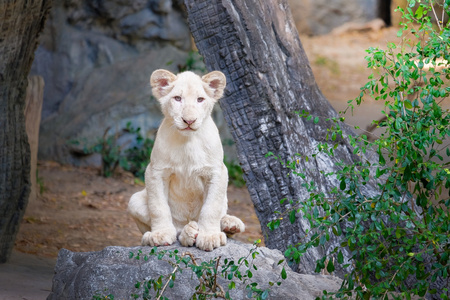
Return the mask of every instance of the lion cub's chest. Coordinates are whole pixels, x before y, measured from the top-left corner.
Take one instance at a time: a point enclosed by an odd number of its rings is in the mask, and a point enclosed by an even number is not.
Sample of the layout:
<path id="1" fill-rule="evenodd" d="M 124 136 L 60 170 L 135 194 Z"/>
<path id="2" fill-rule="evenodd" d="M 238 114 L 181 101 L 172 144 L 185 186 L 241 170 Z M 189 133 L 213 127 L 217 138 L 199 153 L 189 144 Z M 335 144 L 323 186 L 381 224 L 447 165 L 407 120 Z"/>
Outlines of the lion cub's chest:
<path id="1" fill-rule="evenodd" d="M 213 168 L 208 160 L 208 154 L 204 149 L 193 143 L 177 147 L 173 147 L 170 151 L 170 155 L 166 156 L 168 168 L 167 172 L 168 178 L 168 198 L 174 220 L 181 223 L 188 222 L 187 216 L 198 216 L 207 194 L 208 186 L 211 176 L 213 172 Z"/>
<path id="2" fill-rule="evenodd" d="M 190 221 L 198 219 L 200 212 L 207 194 L 207 179 L 203 176 L 201 171 L 196 170 L 189 172 L 179 169 L 170 175 L 169 180 L 169 188 L 168 199 L 171 210 L 174 223 L 182 225 L 186 224 Z"/>

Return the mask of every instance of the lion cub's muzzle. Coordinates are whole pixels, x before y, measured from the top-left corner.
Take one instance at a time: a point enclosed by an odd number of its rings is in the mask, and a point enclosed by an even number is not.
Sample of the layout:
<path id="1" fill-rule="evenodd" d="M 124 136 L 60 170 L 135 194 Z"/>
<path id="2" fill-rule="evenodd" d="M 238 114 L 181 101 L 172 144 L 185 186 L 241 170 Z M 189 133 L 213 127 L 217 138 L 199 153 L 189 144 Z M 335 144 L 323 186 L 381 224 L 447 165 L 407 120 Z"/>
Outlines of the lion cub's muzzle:
<path id="1" fill-rule="evenodd" d="M 195 130 L 198 128 L 193 128 L 192 126 L 196 121 L 196 119 L 188 119 L 182 118 L 183 122 L 188 126 L 181 130 Z"/>

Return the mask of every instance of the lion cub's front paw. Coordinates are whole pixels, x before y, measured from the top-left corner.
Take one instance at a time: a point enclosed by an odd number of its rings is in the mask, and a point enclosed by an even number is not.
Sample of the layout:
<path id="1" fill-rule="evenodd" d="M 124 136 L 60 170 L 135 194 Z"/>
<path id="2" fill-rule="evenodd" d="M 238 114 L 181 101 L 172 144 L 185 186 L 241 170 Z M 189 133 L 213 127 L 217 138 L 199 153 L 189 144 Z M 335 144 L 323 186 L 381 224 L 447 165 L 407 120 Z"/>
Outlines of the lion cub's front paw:
<path id="1" fill-rule="evenodd" d="M 226 235 L 222 232 L 199 232 L 199 233 L 196 239 L 196 246 L 200 249 L 206 251 L 211 251 L 215 248 L 226 245 Z"/>
<path id="2" fill-rule="evenodd" d="M 152 246 L 165 246 L 170 245 L 176 241 L 176 231 L 174 230 L 161 230 L 157 231 L 152 231 L 154 232 L 149 231 L 145 232 L 142 238 L 142 242 L 141 242 L 143 246 L 149 245 Z"/>
<path id="3" fill-rule="evenodd" d="M 187 224 L 184 227 L 178 238 L 180 242 L 183 246 L 192 246 L 195 244 L 197 236 L 199 232 L 199 228 L 197 222 L 193 221 L 192 221 Z"/>
<path id="4" fill-rule="evenodd" d="M 243 222 L 238 218 L 234 216 L 226 215 L 221 219 L 221 230 L 228 234 L 233 234 L 243 232 L 245 231 L 245 226 Z"/>

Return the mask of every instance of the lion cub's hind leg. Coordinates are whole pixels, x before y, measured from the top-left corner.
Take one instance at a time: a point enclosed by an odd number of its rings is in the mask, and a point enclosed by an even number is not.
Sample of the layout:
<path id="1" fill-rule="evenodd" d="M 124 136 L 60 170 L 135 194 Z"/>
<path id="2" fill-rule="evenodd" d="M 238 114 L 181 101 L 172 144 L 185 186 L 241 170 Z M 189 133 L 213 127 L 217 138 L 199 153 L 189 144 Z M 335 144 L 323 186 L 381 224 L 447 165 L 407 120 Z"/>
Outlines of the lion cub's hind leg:
<path id="1" fill-rule="evenodd" d="M 146 190 L 144 189 L 134 194 L 133 194 L 128 204 L 128 211 L 131 216 L 135 222 L 138 228 L 141 232 L 143 234 L 148 231 L 151 231 L 149 211 L 146 196 L 147 198 Z"/>
<path id="2" fill-rule="evenodd" d="M 238 218 L 234 216 L 229 215 L 225 215 L 221 220 L 221 230 L 227 234 L 231 235 L 237 233 L 244 232 L 245 230 L 245 226 L 243 222 Z"/>
<path id="3" fill-rule="evenodd" d="M 178 238 L 180 242 L 183 246 L 193 246 L 195 243 L 196 239 L 198 235 L 199 229 L 197 222 L 193 221 L 192 221 L 185 225 Z"/>

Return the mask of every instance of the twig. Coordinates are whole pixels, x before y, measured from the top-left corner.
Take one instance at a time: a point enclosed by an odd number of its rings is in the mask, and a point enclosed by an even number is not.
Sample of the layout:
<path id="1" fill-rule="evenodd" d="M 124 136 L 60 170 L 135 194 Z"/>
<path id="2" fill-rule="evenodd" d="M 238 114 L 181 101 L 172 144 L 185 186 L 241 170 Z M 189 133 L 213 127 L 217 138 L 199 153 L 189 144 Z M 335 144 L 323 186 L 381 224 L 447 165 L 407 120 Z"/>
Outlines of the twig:
<path id="1" fill-rule="evenodd" d="M 225 298 L 225 293 L 222 287 L 218 284 L 217 283 L 217 273 L 215 273 L 214 277 L 214 281 L 213 288 L 209 287 L 210 292 L 197 291 L 196 293 L 198 294 L 209 295 L 215 295 L 215 297 L 218 297 Z M 204 273 L 200 279 L 199 277 L 200 285 L 200 286 L 203 285 L 207 287 L 208 287 L 206 275 Z M 198 266 L 192 253 L 186 251 L 186 252 L 182 253 L 182 256 L 190 256 L 192 261 L 195 266 Z M 216 260 L 216 270 L 217 270 L 220 259 L 220 255 Z M 221 291 L 218 293 L 215 292 L 217 288 Z"/>
<path id="2" fill-rule="evenodd" d="M 220 260 L 221 256 L 220 255 L 217 259 L 216 257 L 216 266 L 214 274 L 214 279 L 213 290 L 215 291 L 217 288 L 217 273 L 218 267 Z"/>
<path id="3" fill-rule="evenodd" d="M 432 0 L 430 0 L 431 7 L 434 15 L 436 19 L 436 21 L 440 31 L 442 31 L 441 22 L 437 16 L 435 9 L 434 10 L 434 5 Z"/>
<path id="4" fill-rule="evenodd" d="M 155 299 L 158 300 L 162 297 L 162 296 L 170 281 L 172 277 L 175 273 L 179 267 L 177 264 L 172 272 L 169 276 L 169 277 L 161 291 L 161 292 L 157 298 Z"/>

